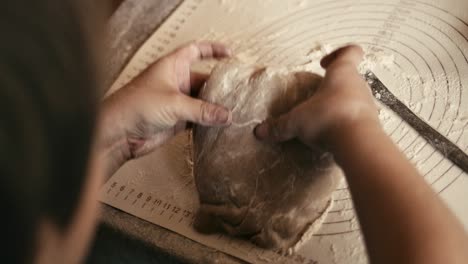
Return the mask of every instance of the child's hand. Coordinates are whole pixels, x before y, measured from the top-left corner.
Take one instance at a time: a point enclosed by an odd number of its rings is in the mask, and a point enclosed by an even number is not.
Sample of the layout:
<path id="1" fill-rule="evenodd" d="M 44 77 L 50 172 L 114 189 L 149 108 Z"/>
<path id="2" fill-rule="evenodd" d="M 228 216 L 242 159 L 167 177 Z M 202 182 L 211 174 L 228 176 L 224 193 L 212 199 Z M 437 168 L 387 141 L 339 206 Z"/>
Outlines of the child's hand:
<path id="1" fill-rule="evenodd" d="M 231 120 L 231 112 L 222 106 L 216 105 L 193 98 L 189 95 L 204 83 L 206 77 L 191 72 L 190 67 L 192 63 L 205 58 L 219 58 L 229 56 L 229 50 L 223 45 L 218 43 L 204 42 L 202 43 L 191 43 L 176 50 L 157 61 L 127 85 L 104 100 L 101 118 L 99 143 L 100 148 L 112 155 L 118 154 L 118 158 L 123 161 L 143 155 L 153 150 L 174 135 L 186 127 L 186 122 L 192 122 L 203 125 L 212 126 L 230 125 Z"/>
<path id="2" fill-rule="evenodd" d="M 339 49 L 325 57 L 320 63 L 327 71 L 323 82 L 315 94 L 309 99 L 275 120 L 268 120 L 256 127 L 255 134 L 260 140 L 283 141 L 298 137 L 304 144 L 311 145 L 318 139 L 324 140 L 328 144 L 334 144 L 333 136 L 342 136 L 342 131 L 355 125 L 370 124 L 379 124 L 377 107 L 375 103 L 369 87 L 357 71 L 357 67 L 362 60 L 363 52 L 359 46 L 348 46 Z"/>

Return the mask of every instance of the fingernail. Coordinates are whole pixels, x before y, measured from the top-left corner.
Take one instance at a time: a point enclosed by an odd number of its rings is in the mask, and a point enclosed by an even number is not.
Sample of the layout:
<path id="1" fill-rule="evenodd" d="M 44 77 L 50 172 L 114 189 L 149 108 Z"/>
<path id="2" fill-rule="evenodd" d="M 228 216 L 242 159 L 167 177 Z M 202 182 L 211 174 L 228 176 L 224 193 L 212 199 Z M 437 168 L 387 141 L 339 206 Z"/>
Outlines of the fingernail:
<path id="1" fill-rule="evenodd" d="M 230 123 L 230 120 L 231 112 L 227 109 L 223 107 L 219 107 L 215 118 L 215 122 L 219 124 L 226 124 Z"/>
<path id="2" fill-rule="evenodd" d="M 255 127 L 254 131 L 254 135 L 259 139 L 265 139 L 268 135 L 268 125 L 266 123 L 262 123 Z"/>

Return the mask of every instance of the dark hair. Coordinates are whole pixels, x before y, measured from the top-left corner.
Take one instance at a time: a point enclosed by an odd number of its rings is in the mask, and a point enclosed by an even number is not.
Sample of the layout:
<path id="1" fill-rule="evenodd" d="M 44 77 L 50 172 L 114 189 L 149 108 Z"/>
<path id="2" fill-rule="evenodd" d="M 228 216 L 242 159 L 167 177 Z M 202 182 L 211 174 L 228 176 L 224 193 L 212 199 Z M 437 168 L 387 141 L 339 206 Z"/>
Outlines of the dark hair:
<path id="1" fill-rule="evenodd" d="M 0 188 L 2 240 L 7 243 L 2 248 L 1 263 L 23 263 L 32 261 L 38 224 L 41 219 L 47 217 L 63 230 L 70 221 L 77 206 L 88 165 L 88 159 L 94 128 L 96 105 L 96 84 L 93 63 L 89 51 L 91 42 L 87 35 L 79 10 L 71 0 L 16 0 L 3 2 L 0 11 L 0 172 L 1 176 Z"/>

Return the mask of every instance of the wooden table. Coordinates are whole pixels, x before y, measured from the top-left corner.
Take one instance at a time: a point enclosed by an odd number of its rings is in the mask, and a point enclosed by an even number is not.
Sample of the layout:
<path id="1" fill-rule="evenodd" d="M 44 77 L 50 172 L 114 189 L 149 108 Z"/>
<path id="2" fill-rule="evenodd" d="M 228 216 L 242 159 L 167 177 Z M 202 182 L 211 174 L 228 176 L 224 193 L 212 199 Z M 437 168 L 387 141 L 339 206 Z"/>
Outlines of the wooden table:
<path id="1" fill-rule="evenodd" d="M 133 55 L 144 42 L 165 20 L 171 13 L 183 0 L 127 0 L 123 2 L 110 19 L 109 23 L 110 30 L 108 38 L 108 51 L 106 63 L 106 74 L 105 87 L 109 87 L 119 74 L 123 68 Z M 101 218 L 105 225 L 118 230 L 133 238 L 140 240 L 155 249 L 163 251 L 183 261 L 191 263 L 246 263 L 242 261 L 193 241 L 178 234 L 156 225 L 145 221 L 117 209 L 104 205 Z"/>

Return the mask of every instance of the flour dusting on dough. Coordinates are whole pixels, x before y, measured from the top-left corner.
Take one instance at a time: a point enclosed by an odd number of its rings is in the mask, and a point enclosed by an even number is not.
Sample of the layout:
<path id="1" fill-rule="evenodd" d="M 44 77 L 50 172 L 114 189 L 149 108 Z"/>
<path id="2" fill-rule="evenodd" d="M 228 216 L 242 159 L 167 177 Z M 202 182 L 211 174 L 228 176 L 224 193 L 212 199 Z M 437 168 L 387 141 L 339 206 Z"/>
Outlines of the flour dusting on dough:
<path id="1" fill-rule="evenodd" d="M 253 125 L 257 125 L 263 122 L 263 120 L 258 119 L 254 119 L 252 120 L 251 120 L 241 123 L 232 122 L 231 125 L 234 126 L 239 127 L 243 127 Z"/>
<path id="2" fill-rule="evenodd" d="M 305 240 L 304 231 L 318 229 L 330 205 L 331 194 L 339 184 L 342 174 L 330 154 L 326 155 L 319 148 L 310 148 L 297 141 L 291 141 L 274 144 L 258 141 L 253 134 L 253 126 L 268 118 L 275 118 L 288 111 L 312 95 L 322 80 L 321 76 L 305 71 L 292 71 L 287 67 L 266 67 L 256 64 L 247 64 L 234 59 L 222 62 L 216 66 L 206 85 L 200 92 L 200 98 L 217 104 L 222 104 L 232 110 L 232 126 L 217 128 L 196 126 L 194 132 L 194 174 L 201 205 L 195 221 L 195 228 L 203 233 L 204 227 L 212 226 L 221 219 L 222 223 L 220 229 L 233 236 L 242 236 L 263 248 L 276 250 L 284 254 L 301 239 Z"/>

